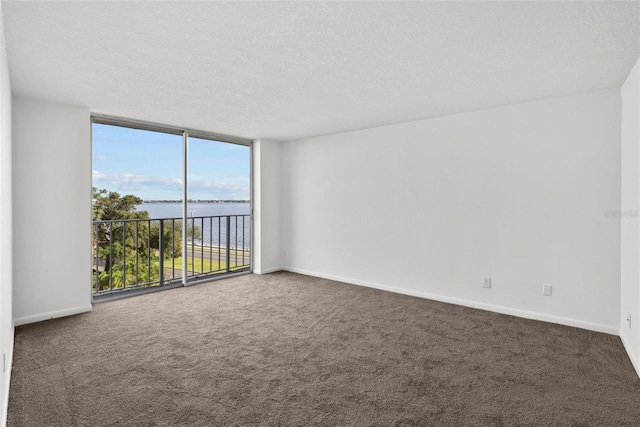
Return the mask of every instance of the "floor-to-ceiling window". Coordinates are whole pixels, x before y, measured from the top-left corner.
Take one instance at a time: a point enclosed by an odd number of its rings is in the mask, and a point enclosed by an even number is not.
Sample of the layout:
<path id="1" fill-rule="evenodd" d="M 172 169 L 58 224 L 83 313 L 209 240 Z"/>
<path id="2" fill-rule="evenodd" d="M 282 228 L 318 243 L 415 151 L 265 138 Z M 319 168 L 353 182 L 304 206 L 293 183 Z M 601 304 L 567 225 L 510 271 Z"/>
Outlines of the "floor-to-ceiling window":
<path id="1" fill-rule="evenodd" d="M 94 299 L 144 290 L 178 286 L 229 274 L 249 271 L 251 264 L 251 175 L 250 142 L 242 139 L 126 121 L 94 117 L 92 125 L 93 225 L 92 283 Z"/>

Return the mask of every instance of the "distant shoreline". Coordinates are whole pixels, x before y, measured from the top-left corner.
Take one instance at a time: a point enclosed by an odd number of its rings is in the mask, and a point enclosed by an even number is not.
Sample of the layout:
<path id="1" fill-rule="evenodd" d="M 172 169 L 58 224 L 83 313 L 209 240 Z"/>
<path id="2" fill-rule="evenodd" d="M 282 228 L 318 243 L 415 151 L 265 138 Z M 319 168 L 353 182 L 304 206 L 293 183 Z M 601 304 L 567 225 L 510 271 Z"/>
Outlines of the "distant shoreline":
<path id="1" fill-rule="evenodd" d="M 249 200 L 199 200 L 189 199 L 186 203 L 249 203 Z M 182 203 L 182 200 L 143 200 L 142 204 L 143 203 Z"/>

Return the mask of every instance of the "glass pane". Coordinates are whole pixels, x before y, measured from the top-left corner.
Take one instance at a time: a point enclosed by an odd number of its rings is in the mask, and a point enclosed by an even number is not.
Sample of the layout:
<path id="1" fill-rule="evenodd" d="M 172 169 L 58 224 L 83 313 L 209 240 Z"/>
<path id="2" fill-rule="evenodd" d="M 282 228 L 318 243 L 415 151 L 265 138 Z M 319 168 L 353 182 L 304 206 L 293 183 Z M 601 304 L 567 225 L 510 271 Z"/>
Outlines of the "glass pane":
<path id="1" fill-rule="evenodd" d="M 180 267 L 182 218 L 181 209 L 183 184 L 182 175 L 182 136 L 94 123 L 92 127 L 93 221 L 93 294 L 104 294 L 135 288 L 164 285 L 180 279 L 182 275 Z"/>
<path id="2" fill-rule="evenodd" d="M 247 270 L 250 266 L 250 147 L 197 138 L 189 138 L 188 147 L 188 173 L 187 186 L 188 206 L 187 269 L 189 277 L 200 278 L 208 275 Z"/>

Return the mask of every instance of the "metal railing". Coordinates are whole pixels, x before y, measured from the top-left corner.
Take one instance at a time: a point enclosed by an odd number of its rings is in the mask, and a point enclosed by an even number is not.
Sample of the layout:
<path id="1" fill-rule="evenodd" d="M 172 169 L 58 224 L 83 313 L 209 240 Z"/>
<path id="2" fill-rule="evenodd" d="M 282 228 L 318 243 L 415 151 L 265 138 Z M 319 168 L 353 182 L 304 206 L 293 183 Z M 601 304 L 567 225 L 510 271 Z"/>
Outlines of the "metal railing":
<path id="1" fill-rule="evenodd" d="M 180 283 L 183 275 L 183 257 L 186 257 L 186 277 L 193 280 L 211 276 L 247 270 L 250 266 L 250 215 L 225 215 L 223 216 L 197 216 L 187 218 L 187 237 L 186 248 L 182 243 L 183 218 L 102 220 L 93 222 L 93 296 L 109 294 L 141 288 L 165 286 Z"/>

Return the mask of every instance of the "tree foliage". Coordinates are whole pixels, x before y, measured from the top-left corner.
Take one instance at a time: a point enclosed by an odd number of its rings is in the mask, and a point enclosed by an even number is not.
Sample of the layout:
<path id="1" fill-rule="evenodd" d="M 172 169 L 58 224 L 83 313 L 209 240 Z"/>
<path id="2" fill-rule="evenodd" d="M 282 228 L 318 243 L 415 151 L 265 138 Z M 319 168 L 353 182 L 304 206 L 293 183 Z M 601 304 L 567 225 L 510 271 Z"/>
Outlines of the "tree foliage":
<path id="1" fill-rule="evenodd" d="M 137 211 L 136 206 L 144 202 L 138 196 L 130 195 L 120 196 L 119 193 L 93 187 L 93 221 L 108 220 L 141 219 L 149 219 L 148 211 Z"/>
<path id="2" fill-rule="evenodd" d="M 138 211 L 136 206 L 142 203 L 142 199 L 133 195 L 121 196 L 119 193 L 93 187 L 93 215 L 94 225 L 93 229 L 94 247 L 94 291 L 101 291 L 126 287 L 148 283 L 157 283 L 160 279 L 159 262 L 161 245 L 164 259 L 181 256 L 181 221 L 165 221 L 162 234 L 160 220 L 151 220 L 147 211 Z"/>

